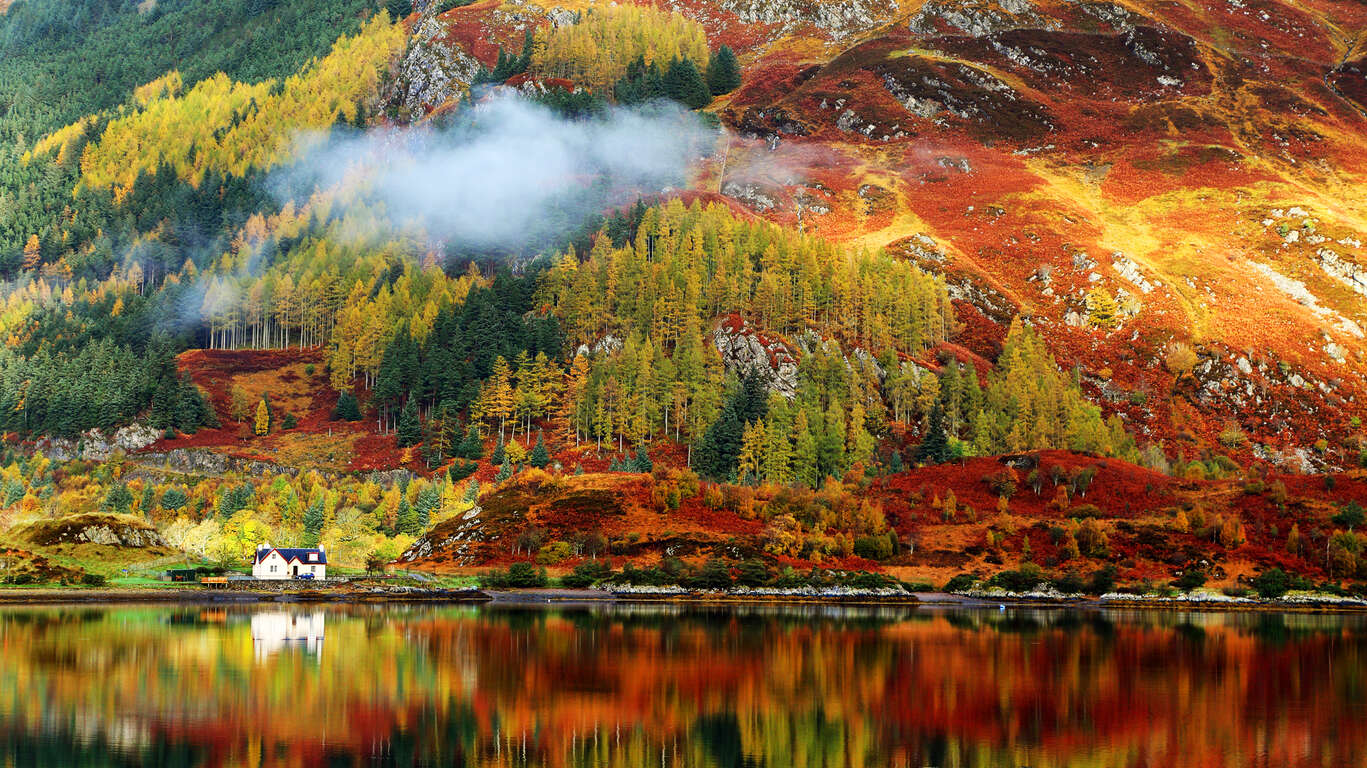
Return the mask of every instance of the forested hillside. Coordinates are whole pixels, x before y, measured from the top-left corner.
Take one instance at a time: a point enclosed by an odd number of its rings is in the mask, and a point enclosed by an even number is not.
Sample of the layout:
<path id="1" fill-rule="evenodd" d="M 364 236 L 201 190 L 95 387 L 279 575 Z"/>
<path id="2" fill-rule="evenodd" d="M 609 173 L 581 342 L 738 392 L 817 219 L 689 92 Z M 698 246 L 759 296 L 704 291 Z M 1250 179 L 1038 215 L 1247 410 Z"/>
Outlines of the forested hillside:
<path id="1" fill-rule="evenodd" d="M 1310 294 L 1321 271 L 1351 294 L 1359 274 L 1335 251 L 1293 281 L 1274 269 L 1294 243 L 1349 250 L 1357 239 L 1290 205 L 1258 225 L 1279 242 L 1255 267 L 1323 322 L 1313 344 L 1344 369 L 1338 377 L 1275 344 L 1235 351 L 1223 318 L 1199 309 L 1235 289 L 1224 260 L 1184 257 L 1210 269 L 1170 274 L 1123 250 L 1153 235 L 1132 211 L 1100 235 L 1078 223 L 1111 216 L 1103 177 L 1168 161 L 1054 157 L 1068 124 L 1036 69 L 1002 81 L 967 63 L 1006 50 L 1054 51 L 1055 41 L 1008 38 L 1011 23 L 946 34 L 932 3 L 861 20 L 858 41 L 825 16 L 760 21 L 731 10 L 578 2 L 550 9 L 505 3 L 212 0 L 145 2 L 17 0 L 0 17 L 0 425 L 11 450 L 2 469 L 6 524 L 74 510 L 143 514 L 194 556 L 228 562 L 268 536 L 274 544 L 329 542 L 344 565 L 397 556 L 437 523 L 479 526 L 488 561 L 531 557 L 553 544 L 556 564 L 609 550 L 649 561 L 673 550 L 760 556 L 803 567 L 832 560 L 946 571 L 1023 564 L 1100 566 L 1113 535 L 1144 579 L 1218 549 L 1248 569 L 1281 564 L 1327 576 L 1357 574 L 1359 563 L 1312 563 L 1301 537 L 1345 553 L 1366 545 L 1335 514 L 1362 489 L 1352 481 L 1274 492 L 1285 468 L 1342 470 L 1367 461 L 1357 406 L 1354 309 Z M 1170 31 L 1134 33 L 1160 51 L 1158 79 L 1182 93 L 1207 86 L 1199 55 Z M 1134 94 L 1113 83 L 1132 133 L 1189 118 L 1142 116 L 1168 92 Z M 450 191 L 503 182 L 526 193 L 488 209 Z M 1106 37 L 1089 55 L 1097 73 L 1137 66 Z M 455 199 L 516 230 L 518 236 L 479 236 Z M 547 147 L 597 158 L 590 165 L 558 164 Z M 1021 29 L 1082 22 L 1066 20 L 1017 19 Z M 685 135 L 679 142 L 631 143 L 650 133 Z M 563 513 L 531 511 L 569 492 Z"/>

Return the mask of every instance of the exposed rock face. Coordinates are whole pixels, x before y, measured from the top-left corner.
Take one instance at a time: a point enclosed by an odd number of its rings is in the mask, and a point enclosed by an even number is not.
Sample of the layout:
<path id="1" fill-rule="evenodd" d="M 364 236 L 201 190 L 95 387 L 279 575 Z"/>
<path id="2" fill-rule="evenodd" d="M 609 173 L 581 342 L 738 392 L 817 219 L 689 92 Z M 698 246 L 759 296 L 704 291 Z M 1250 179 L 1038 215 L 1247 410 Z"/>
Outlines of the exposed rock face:
<path id="1" fill-rule="evenodd" d="M 98 429 L 87 431 L 78 439 L 50 438 L 39 441 L 38 448 L 52 460 L 63 461 L 79 459 L 105 461 L 117 452 L 129 453 L 140 450 L 154 443 L 162 434 L 148 425 L 132 424 L 119 429 L 107 437 Z"/>
<path id="2" fill-rule="evenodd" d="M 436 526 L 419 538 L 396 560 L 401 563 L 408 563 L 427 558 L 439 553 L 447 555 L 452 562 L 459 565 L 467 565 L 475 563 L 477 559 L 471 551 L 471 544 L 485 540 L 485 535 L 481 526 L 481 508 L 476 506 L 461 515 Z"/>
<path id="3" fill-rule="evenodd" d="M 898 11 L 898 0 L 841 0 L 837 2 L 814 2 L 810 0 L 723 0 L 720 6 L 737 14 L 743 22 L 782 25 L 785 29 L 795 24 L 811 24 L 830 34 L 833 39 L 840 40 L 876 27 Z"/>
<path id="4" fill-rule="evenodd" d="M 933 0 L 924 4 L 920 10 L 912 19 L 909 26 L 912 33 L 920 35 L 934 35 L 946 31 L 977 37 L 981 37 L 1025 26 L 1036 27 L 1048 27 L 1050 22 L 1038 15 L 1029 0 L 1001 0 L 999 10 L 985 0 L 954 2 L 950 0 Z"/>
<path id="5" fill-rule="evenodd" d="M 732 316 L 723 320 L 714 331 L 713 341 L 727 369 L 742 374 L 755 370 L 764 378 L 769 390 L 790 399 L 796 397 L 798 365 L 796 351 L 783 340 L 768 336 L 753 329 L 748 322 L 736 316 Z"/>
<path id="6" fill-rule="evenodd" d="M 139 519 L 124 515 L 102 514 L 83 514 L 51 520 L 41 520 L 21 526 L 14 531 L 15 536 L 39 546 L 85 543 L 134 548 L 164 547 L 168 544 L 157 530 Z"/>
<path id="7" fill-rule="evenodd" d="M 420 21 L 414 31 L 410 46 L 398 68 L 395 97 L 401 117 L 412 120 L 421 118 L 428 112 L 446 102 L 460 97 L 467 93 L 471 82 L 481 70 L 480 62 L 458 45 L 446 38 L 446 26 L 437 18 L 428 15 Z"/>

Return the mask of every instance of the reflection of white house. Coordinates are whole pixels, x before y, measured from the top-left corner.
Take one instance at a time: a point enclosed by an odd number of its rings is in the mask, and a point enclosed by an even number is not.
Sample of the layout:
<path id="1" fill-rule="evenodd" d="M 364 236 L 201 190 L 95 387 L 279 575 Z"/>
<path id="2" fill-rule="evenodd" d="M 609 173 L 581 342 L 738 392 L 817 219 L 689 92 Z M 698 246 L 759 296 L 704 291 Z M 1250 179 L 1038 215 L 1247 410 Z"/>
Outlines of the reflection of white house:
<path id="1" fill-rule="evenodd" d="M 309 654 L 321 655 L 324 636 L 324 613 L 319 611 L 306 614 L 296 614 L 285 612 L 266 612 L 253 614 L 251 618 L 251 631 L 256 659 L 263 659 L 286 648 L 298 648 Z"/>
<path id="2" fill-rule="evenodd" d="M 325 580 L 327 560 L 325 550 L 321 547 L 316 549 L 302 548 L 275 548 L 267 544 L 257 548 L 253 564 L 253 577 L 260 579 L 287 579 L 304 577 Z"/>

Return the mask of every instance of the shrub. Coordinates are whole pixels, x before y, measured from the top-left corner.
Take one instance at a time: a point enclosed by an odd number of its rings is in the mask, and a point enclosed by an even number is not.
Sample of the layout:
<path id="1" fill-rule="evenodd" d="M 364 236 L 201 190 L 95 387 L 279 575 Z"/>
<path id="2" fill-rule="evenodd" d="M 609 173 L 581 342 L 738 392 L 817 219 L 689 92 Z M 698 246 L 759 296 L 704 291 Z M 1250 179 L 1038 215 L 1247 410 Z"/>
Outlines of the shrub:
<path id="1" fill-rule="evenodd" d="M 1086 584 L 1082 578 L 1074 571 L 1069 571 L 1068 573 L 1055 579 L 1051 583 L 1052 587 L 1059 592 L 1065 594 L 1080 594 L 1084 592 L 1086 588 Z"/>
<path id="2" fill-rule="evenodd" d="M 497 575 L 495 580 L 501 582 L 497 584 L 489 584 L 489 586 L 502 586 L 512 588 L 530 588 L 545 587 L 549 581 L 544 568 L 539 569 L 526 562 L 512 564 L 504 573 L 490 572 Z M 483 575 L 480 582 L 483 583 Z"/>
<path id="3" fill-rule="evenodd" d="M 1172 586 L 1176 587 L 1184 592 L 1190 592 L 1195 589 L 1202 587 L 1207 582 L 1207 577 L 1205 573 L 1198 569 L 1192 568 L 1185 571 L 1176 579 L 1171 582 Z"/>
<path id="4" fill-rule="evenodd" d="M 448 476 L 452 482 L 459 482 L 464 480 L 475 473 L 478 469 L 478 465 L 476 462 L 462 461 L 457 461 L 448 468 Z"/>
<path id="5" fill-rule="evenodd" d="M 107 583 L 107 579 L 103 574 L 89 573 L 83 573 L 80 580 L 83 585 L 95 587 L 103 586 Z"/>
<path id="6" fill-rule="evenodd" d="M 604 561 L 590 560 L 576 566 L 572 572 L 561 579 L 561 583 L 566 587 L 579 589 L 586 588 L 613 575 L 610 569 Z"/>
<path id="7" fill-rule="evenodd" d="M 1102 516 L 1102 512 L 1096 505 L 1090 504 L 1083 504 L 1071 508 L 1068 513 L 1071 518 L 1083 519 L 1098 518 Z"/>
<path id="8" fill-rule="evenodd" d="M 1356 502 L 1351 501 L 1339 508 L 1341 510 L 1331 518 L 1332 522 L 1336 525 L 1352 529 L 1362 526 L 1367 520 L 1367 512 Z"/>
<path id="9" fill-rule="evenodd" d="M 766 584 L 773 577 L 768 567 L 763 561 L 756 558 L 751 558 L 741 563 L 738 567 L 737 582 L 745 586 L 756 587 Z"/>
<path id="10" fill-rule="evenodd" d="M 1248 583 L 1263 599 L 1278 599 L 1293 589 L 1304 588 L 1305 584 L 1302 579 L 1287 573 L 1278 568 L 1273 568 L 1258 574 Z"/>
<path id="11" fill-rule="evenodd" d="M 893 553 L 892 543 L 886 535 L 871 535 L 856 538 L 853 545 L 853 550 L 856 555 L 866 559 L 880 561 L 891 557 Z"/>
<path id="12" fill-rule="evenodd" d="M 978 582 L 978 578 L 972 574 L 962 573 L 953 577 L 944 585 L 943 590 L 946 592 L 963 592 L 969 590 Z"/>
<path id="13" fill-rule="evenodd" d="M 1010 592 L 1029 592 L 1045 581 L 1037 566 L 1026 563 L 1020 570 L 1004 571 L 997 574 L 988 582 L 993 586 L 997 586 Z"/>
<path id="14" fill-rule="evenodd" d="M 733 586 L 733 582 L 728 564 L 723 560 L 716 558 L 712 558 L 705 563 L 701 570 L 693 580 L 694 585 L 700 588 L 709 590 L 720 591 L 729 589 Z"/>
<path id="15" fill-rule="evenodd" d="M 1100 595 L 1108 593 L 1115 589 L 1116 579 L 1116 566 L 1108 565 L 1090 574 L 1085 592 L 1092 595 Z"/>
<path id="16" fill-rule="evenodd" d="M 547 543 L 538 552 L 535 559 L 538 564 L 547 565 L 557 564 L 567 559 L 571 556 L 572 552 L 570 545 L 566 542 L 558 540 Z"/>
<path id="17" fill-rule="evenodd" d="M 852 588 L 864 590 L 872 590 L 883 589 L 895 586 L 897 584 L 896 580 L 882 574 L 870 572 L 861 572 L 849 579 L 846 585 Z"/>
<path id="18" fill-rule="evenodd" d="M 1222 588 L 1221 593 L 1229 597 L 1240 598 L 1249 596 L 1251 594 L 1251 590 L 1247 587 L 1235 585 Z"/>
<path id="19" fill-rule="evenodd" d="M 994 496 L 1003 497 L 1009 499 L 1015 492 L 1017 488 L 1016 480 L 1013 472 L 1007 468 L 990 475 L 985 475 L 982 479 L 988 486 Z"/>

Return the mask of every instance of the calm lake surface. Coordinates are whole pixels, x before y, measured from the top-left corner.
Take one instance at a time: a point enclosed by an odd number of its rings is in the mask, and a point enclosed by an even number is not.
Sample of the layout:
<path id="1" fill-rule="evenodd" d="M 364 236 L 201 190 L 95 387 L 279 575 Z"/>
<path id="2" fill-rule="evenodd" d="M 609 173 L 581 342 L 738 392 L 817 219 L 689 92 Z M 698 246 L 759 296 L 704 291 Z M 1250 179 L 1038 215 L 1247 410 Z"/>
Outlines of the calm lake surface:
<path id="1" fill-rule="evenodd" d="M 1359 616 L 1007 610 L 750 608 L 711 610 L 667 606 L 560 608 L 309 606 L 232 608 L 140 607 L 8 609 L 0 612 L 0 765 L 27 766 L 410 766 L 944 766 L 1367 766 L 1367 619 Z"/>

